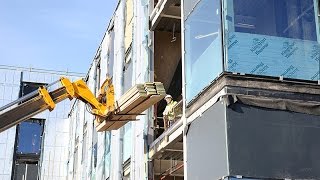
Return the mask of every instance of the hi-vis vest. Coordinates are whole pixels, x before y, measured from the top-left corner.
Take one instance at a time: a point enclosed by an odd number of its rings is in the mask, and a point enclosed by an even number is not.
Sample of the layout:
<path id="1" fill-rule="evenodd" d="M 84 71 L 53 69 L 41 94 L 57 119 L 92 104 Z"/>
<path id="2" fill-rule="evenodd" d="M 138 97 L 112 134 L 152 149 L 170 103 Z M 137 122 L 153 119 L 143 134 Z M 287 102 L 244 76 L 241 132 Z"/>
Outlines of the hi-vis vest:
<path id="1" fill-rule="evenodd" d="M 177 103 L 177 102 L 172 100 L 169 104 L 168 103 L 163 113 L 163 115 L 168 117 L 169 120 L 174 120 L 175 118 L 174 110 L 173 108 Z"/>

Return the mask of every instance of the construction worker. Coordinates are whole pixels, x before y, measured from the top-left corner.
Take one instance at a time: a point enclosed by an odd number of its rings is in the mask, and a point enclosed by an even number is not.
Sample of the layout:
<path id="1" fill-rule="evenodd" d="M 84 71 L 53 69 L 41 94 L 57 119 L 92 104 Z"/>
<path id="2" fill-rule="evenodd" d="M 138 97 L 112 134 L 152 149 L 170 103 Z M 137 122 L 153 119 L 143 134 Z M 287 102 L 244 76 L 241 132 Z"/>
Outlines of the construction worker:
<path id="1" fill-rule="evenodd" d="M 164 98 L 167 103 L 167 105 L 163 113 L 164 127 L 165 131 L 166 130 L 174 123 L 175 118 L 174 107 L 177 103 L 178 102 L 174 101 L 171 95 L 166 95 L 165 98 Z"/>

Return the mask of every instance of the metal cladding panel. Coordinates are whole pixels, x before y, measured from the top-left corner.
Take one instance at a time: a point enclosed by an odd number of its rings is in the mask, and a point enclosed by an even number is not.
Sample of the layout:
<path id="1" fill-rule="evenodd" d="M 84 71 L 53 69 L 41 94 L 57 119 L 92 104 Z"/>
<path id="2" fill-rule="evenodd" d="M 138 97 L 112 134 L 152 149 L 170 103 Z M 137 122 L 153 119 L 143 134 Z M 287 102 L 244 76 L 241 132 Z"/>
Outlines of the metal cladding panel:
<path id="1" fill-rule="evenodd" d="M 187 173 L 188 179 L 196 180 L 211 179 L 218 179 L 228 174 L 226 135 L 225 110 L 226 112 L 225 106 L 222 102 L 218 102 L 205 112 L 199 117 L 191 123 L 187 136 Z"/>
<path id="2" fill-rule="evenodd" d="M 319 129 L 320 125 L 320 117 L 318 116 L 261 108 L 235 103 L 227 108 L 228 146 L 228 151 L 230 175 L 241 175 L 247 177 L 274 178 L 282 179 L 286 178 L 295 179 L 320 179 L 320 138 L 320 133 Z"/>

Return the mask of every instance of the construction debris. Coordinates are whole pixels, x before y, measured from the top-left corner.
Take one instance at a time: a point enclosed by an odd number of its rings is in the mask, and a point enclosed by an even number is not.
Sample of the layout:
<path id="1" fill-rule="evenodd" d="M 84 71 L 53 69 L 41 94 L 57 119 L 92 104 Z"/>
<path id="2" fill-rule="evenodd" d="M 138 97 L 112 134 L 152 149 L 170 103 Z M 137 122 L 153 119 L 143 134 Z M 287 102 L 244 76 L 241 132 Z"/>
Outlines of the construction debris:
<path id="1" fill-rule="evenodd" d="M 166 94 L 163 84 L 159 82 L 148 82 L 143 84 L 138 84 L 129 89 L 126 93 L 122 95 L 120 99 L 116 103 L 116 111 L 107 117 L 104 121 L 100 123 L 95 121 L 96 128 L 98 132 L 104 131 L 117 130 L 128 122 L 136 119 L 138 115 L 142 115 L 143 112 L 164 98 Z"/>

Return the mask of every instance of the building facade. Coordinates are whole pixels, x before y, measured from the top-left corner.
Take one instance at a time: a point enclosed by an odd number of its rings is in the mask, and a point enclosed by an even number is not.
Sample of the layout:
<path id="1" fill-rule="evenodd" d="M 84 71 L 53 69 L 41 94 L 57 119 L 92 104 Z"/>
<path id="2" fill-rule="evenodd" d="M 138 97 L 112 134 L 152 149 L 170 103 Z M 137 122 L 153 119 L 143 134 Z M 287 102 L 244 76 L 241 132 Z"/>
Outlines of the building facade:
<path id="1" fill-rule="evenodd" d="M 24 122 L 1 133 L 0 134 L 0 179 L 4 180 L 15 179 L 64 179 L 67 175 L 67 165 L 68 149 L 69 129 L 68 114 L 72 104 L 69 100 L 61 103 L 51 112 L 47 111 L 35 116 Z M 41 86 L 49 84 L 57 80 L 62 76 L 68 77 L 73 80 L 81 78 L 85 74 L 53 71 L 41 69 L 6 66 L 0 65 L 1 80 L 0 85 L 0 107 L 6 105 L 22 96 L 26 95 L 36 90 Z"/>
<path id="2" fill-rule="evenodd" d="M 86 105 L 79 101 L 73 102 L 67 123 L 69 128 L 64 130 L 63 152 L 68 151 L 66 156 L 55 150 L 57 145 L 49 152 L 44 149 L 42 161 L 46 162 L 47 170 L 40 170 L 44 179 L 56 178 L 60 177 L 54 169 L 62 166 L 61 177 L 71 179 L 108 179 L 112 180 L 173 179 L 265 179 L 320 179 L 320 164 L 318 163 L 320 147 L 319 137 L 320 103 L 320 65 L 319 2 L 314 0 L 142 0 L 120 0 L 117 7 L 93 59 L 91 66 L 85 79 L 90 89 L 97 94 L 102 82 L 108 77 L 112 77 L 116 100 L 133 85 L 146 82 L 162 82 L 167 92 L 178 102 L 174 109 L 176 116 L 175 122 L 165 131 L 162 114 L 167 103 L 161 101 L 147 110 L 134 121 L 128 123 L 118 130 L 107 132 L 96 132 L 93 117 Z M 12 157 L 14 142 L 4 141 L 3 146 L 10 150 L 2 157 Z M 2 135 L 4 139 L 12 138 L 14 129 Z M 50 143 L 56 142 L 53 137 Z M 3 159 L 9 163 L 11 159 Z M 60 157 L 62 161 L 56 162 Z"/>
<path id="3" fill-rule="evenodd" d="M 318 0 L 194 0 L 190 1 L 170 0 L 120 0 L 96 54 L 88 74 L 89 87 L 97 92 L 100 84 L 108 76 L 112 78 L 117 99 L 132 86 L 138 83 L 158 81 L 163 83 L 166 90 L 179 103 L 176 107 L 177 116 L 174 124 L 164 132 L 162 114 L 166 102 L 161 101 L 149 109 L 135 121 L 128 123 L 117 131 L 96 133 L 92 118 L 80 102 L 75 104 L 70 117 L 70 127 L 68 179 L 110 179 L 114 180 L 127 179 L 139 180 L 144 179 L 229 179 L 237 178 L 272 179 L 315 179 L 320 178 L 316 152 L 320 143 L 311 137 L 319 121 L 319 103 L 319 77 L 320 61 Z M 309 122 L 300 122 L 308 118 Z"/>

